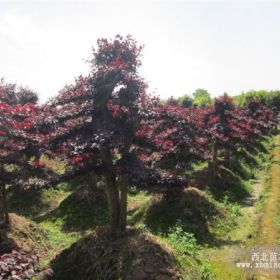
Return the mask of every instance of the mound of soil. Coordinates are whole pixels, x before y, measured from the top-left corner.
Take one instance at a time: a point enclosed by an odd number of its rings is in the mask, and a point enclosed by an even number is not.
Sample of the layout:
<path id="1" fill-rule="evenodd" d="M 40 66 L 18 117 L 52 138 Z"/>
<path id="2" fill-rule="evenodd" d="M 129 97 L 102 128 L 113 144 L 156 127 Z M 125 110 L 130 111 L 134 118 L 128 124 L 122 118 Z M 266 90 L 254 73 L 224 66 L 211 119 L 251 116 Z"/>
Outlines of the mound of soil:
<path id="1" fill-rule="evenodd" d="M 210 168 L 197 171 L 194 178 L 189 181 L 189 186 L 194 187 L 201 189 L 205 188 L 205 185 L 211 189 L 211 193 L 217 198 L 222 198 L 226 194 L 230 192 L 232 197 L 235 197 L 235 199 L 240 200 L 249 196 L 250 195 L 246 189 L 242 180 L 241 181 L 241 177 L 246 177 L 245 174 L 241 175 L 246 171 L 242 171 L 240 166 L 235 168 L 239 171 L 234 171 L 222 165 L 217 168 L 215 172 Z"/>
<path id="2" fill-rule="evenodd" d="M 161 243 L 151 234 L 145 231 L 129 228 L 126 236 L 115 240 L 111 238 L 106 228 L 101 228 L 94 233 L 88 235 L 64 251 L 51 263 L 54 270 L 54 279 L 65 280 L 74 280 L 78 279 L 89 280 L 95 279 L 102 280 L 169 280 L 181 279 L 179 271 L 170 249 L 165 244 Z"/>
<path id="3" fill-rule="evenodd" d="M 182 191 L 170 191 L 165 193 L 159 194 L 155 196 L 145 214 L 145 223 L 152 232 L 163 232 L 168 233 L 170 229 L 176 226 L 179 222 L 183 228 L 185 230 L 193 233 L 199 242 L 210 241 L 207 239 L 212 238 L 209 227 L 211 227 L 211 221 L 218 217 L 222 218 L 226 216 L 224 209 L 218 208 L 213 201 L 212 201 L 200 190 L 193 187 L 183 189 Z"/>
<path id="4" fill-rule="evenodd" d="M 10 222 L 9 227 L 0 229 L 0 255 L 2 254 L 11 252 L 14 249 L 20 250 L 29 253 L 33 251 L 38 246 L 38 242 L 42 233 L 39 227 L 36 223 L 30 221 L 13 213 L 9 214 Z"/>
<path id="5" fill-rule="evenodd" d="M 98 226 L 102 226 L 108 222 L 108 216 L 106 195 L 103 189 L 99 188 L 93 189 L 82 187 L 76 190 L 62 201 L 58 206 L 58 207 L 36 219 L 37 222 L 41 222 L 45 220 L 51 220 L 54 222 L 58 219 L 63 222 L 62 227 L 63 231 L 68 232 L 85 231 L 96 228 Z"/>
<path id="6" fill-rule="evenodd" d="M 181 196 L 180 201 L 180 205 L 183 206 L 187 206 L 200 213 L 205 216 L 210 218 L 216 215 L 217 216 L 224 216 L 225 214 L 224 209 L 218 208 L 217 207 L 202 191 L 198 189 L 193 187 L 189 187 L 184 190 L 184 195 Z"/>

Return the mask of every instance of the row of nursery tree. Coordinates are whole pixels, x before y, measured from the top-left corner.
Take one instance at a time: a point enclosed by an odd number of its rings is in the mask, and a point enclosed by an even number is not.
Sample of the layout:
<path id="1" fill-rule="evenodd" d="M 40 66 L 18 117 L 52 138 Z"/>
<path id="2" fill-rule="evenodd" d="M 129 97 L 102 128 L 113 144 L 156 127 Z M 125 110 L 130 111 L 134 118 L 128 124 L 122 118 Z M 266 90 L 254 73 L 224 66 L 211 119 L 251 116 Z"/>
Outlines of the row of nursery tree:
<path id="1" fill-rule="evenodd" d="M 233 99 L 234 104 L 238 106 L 245 106 L 252 100 L 258 101 L 264 105 L 272 108 L 275 107 L 279 112 L 280 108 L 280 90 L 273 90 L 269 91 L 265 90 L 261 90 L 255 91 L 256 90 L 251 90 L 246 92 L 242 92 L 242 94 L 234 96 Z M 211 97 L 210 93 L 205 89 L 200 88 L 195 91 L 192 95 L 185 94 L 176 99 L 172 97 L 170 99 L 161 101 L 164 103 L 172 101 L 177 102 L 182 106 L 187 108 L 190 107 L 205 107 L 213 105 L 214 100 Z"/>
<path id="2" fill-rule="evenodd" d="M 0 204 L 0 221 L 2 225 L 9 223 L 8 207 L 6 200 L 6 191 L 15 188 L 48 187 L 77 176 L 93 173 L 96 181 L 102 179 L 105 183 L 110 219 L 110 228 L 113 235 L 117 236 L 125 233 L 127 214 L 127 195 L 129 186 L 148 188 L 160 187 L 179 188 L 187 185 L 186 171 L 194 162 L 207 161 L 214 172 L 220 164 L 230 164 L 231 157 L 241 148 L 250 150 L 261 137 L 273 133 L 277 127 L 277 115 L 280 108 L 270 106 L 256 98 L 252 98 L 238 106 L 233 102 L 232 98 L 225 94 L 204 106 L 182 106 L 182 102 L 172 99 L 164 103 L 157 98 L 150 96 L 147 92 L 147 85 L 138 72 L 141 61 L 141 46 L 131 37 L 116 36 L 114 40 L 100 39 L 97 43 L 97 49 L 93 51 L 93 58 L 91 62 L 91 70 L 88 76 L 80 76 L 73 85 L 67 86 L 54 98 L 42 105 L 37 105 L 37 96 L 30 91 L 2 82 L 0 86 L 0 176 L 1 195 Z M 48 168 L 41 159 L 42 154 L 65 164 L 65 172 L 61 175 Z"/>

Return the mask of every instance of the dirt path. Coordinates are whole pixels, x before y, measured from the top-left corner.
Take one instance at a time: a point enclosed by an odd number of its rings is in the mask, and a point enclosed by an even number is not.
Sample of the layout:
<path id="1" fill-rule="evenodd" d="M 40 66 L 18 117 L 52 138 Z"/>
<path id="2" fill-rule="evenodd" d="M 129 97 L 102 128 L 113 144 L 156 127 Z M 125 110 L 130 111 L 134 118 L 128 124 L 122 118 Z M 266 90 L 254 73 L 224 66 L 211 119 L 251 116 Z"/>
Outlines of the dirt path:
<path id="1" fill-rule="evenodd" d="M 279 236 L 279 230 L 275 222 L 275 220 L 280 213 L 279 205 L 280 201 L 280 136 L 277 136 L 275 143 L 276 145 L 273 151 L 273 159 L 270 171 L 270 192 L 263 210 L 263 216 L 262 216 L 259 229 L 258 240 L 257 240 L 260 245 L 273 245 L 278 244 Z"/>
<path id="2" fill-rule="evenodd" d="M 249 242 L 250 246 L 253 240 L 247 237 L 256 235 L 256 226 L 258 223 L 258 217 L 255 204 L 260 198 L 261 193 L 263 189 L 264 183 L 263 176 L 260 176 L 260 178 L 254 182 L 253 187 L 252 193 L 250 197 L 245 199 L 242 203 L 242 215 L 237 219 L 238 226 L 232 230 L 230 234 L 230 238 L 227 243 L 229 244 L 216 248 L 213 248 L 206 250 L 206 256 L 208 256 L 210 264 L 216 275 L 218 280 L 256 280 L 247 270 L 238 268 L 237 267 L 236 263 L 242 260 L 241 256 L 248 245 L 247 243 Z"/>
<path id="3" fill-rule="evenodd" d="M 226 245 L 216 248 L 212 248 L 205 251 L 206 255 L 208 255 L 211 266 L 216 274 L 218 280 L 273 280 L 280 279 L 280 273 L 267 273 L 267 271 L 271 272 L 271 270 L 257 271 L 258 272 L 237 268 L 236 262 L 242 262 L 242 253 L 249 255 L 245 257 L 251 258 L 248 249 L 255 246 L 272 247 L 279 244 L 280 237 L 279 228 L 275 221 L 280 215 L 280 135 L 275 138 L 275 146 L 273 150 L 273 160 L 269 172 L 270 180 L 269 193 L 265 200 L 261 213 L 261 218 L 257 210 L 256 203 L 259 199 L 264 185 L 264 173 L 254 182 L 253 187 L 252 196 L 246 199 L 242 204 L 242 215 L 239 219 L 237 228 L 232 231 L 230 235 L 230 242 Z M 248 236 L 256 236 L 254 239 L 248 238 Z M 277 251 L 280 257 L 280 249 Z"/>
<path id="4" fill-rule="evenodd" d="M 260 221 L 259 229 L 257 238 L 256 243 L 262 246 L 267 246 L 272 247 L 279 244 L 280 236 L 279 231 L 279 227 L 276 223 L 276 221 L 280 216 L 280 136 L 277 136 L 275 140 L 275 147 L 273 151 L 273 158 L 270 170 L 270 192 L 264 207 L 263 210 L 263 214 Z M 268 279 L 272 280 L 276 279 L 280 279 L 279 272 L 278 275 L 272 275 L 266 272 L 260 272 L 257 276 L 257 280 L 263 280 Z"/>

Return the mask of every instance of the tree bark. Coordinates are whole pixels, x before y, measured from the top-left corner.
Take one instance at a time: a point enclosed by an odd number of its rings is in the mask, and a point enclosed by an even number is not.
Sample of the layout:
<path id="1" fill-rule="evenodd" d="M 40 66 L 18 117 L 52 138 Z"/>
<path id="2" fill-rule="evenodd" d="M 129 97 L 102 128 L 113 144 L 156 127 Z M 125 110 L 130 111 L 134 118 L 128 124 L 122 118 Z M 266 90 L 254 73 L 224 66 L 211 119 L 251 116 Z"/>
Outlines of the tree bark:
<path id="1" fill-rule="evenodd" d="M 226 166 L 228 166 L 229 168 L 230 164 L 230 150 L 226 148 L 225 149 L 224 153 L 225 151 L 225 157 L 224 158 Z"/>
<path id="2" fill-rule="evenodd" d="M 216 170 L 217 168 L 218 151 L 218 147 L 216 143 L 214 143 L 213 147 L 213 151 L 212 162 L 213 170 Z"/>
<path id="3" fill-rule="evenodd" d="M 120 206 L 120 202 L 118 186 L 116 178 L 116 171 L 113 164 L 112 153 L 108 150 L 104 151 L 103 152 L 103 160 L 105 164 L 106 168 L 106 171 L 104 175 L 106 182 L 106 192 L 110 218 L 110 227 L 112 236 L 117 236 L 118 234 L 119 228 Z"/>
<path id="4" fill-rule="evenodd" d="M 94 191 L 97 189 L 97 177 L 94 171 L 90 173 L 89 176 L 89 183 L 88 183 L 90 188 Z"/>
<path id="5" fill-rule="evenodd" d="M 119 230 L 120 234 L 125 234 L 126 230 L 127 220 L 127 204 L 128 186 L 127 181 L 125 178 L 121 178 L 120 183 L 120 219 Z"/>
<path id="6" fill-rule="evenodd" d="M 4 184 L 0 186 L 0 225 L 8 225 L 9 223 L 9 219 L 7 203 L 6 196 L 6 188 Z"/>
<path id="7" fill-rule="evenodd" d="M 107 174 L 105 175 L 106 183 L 106 187 L 107 199 L 110 217 L 110 226 L 111 232 L 113 236 L 117 236 L 119 228 L 120 205 L 119 200 L 119 194 L 115 176 L 112 176 L 111 174 Z"/>

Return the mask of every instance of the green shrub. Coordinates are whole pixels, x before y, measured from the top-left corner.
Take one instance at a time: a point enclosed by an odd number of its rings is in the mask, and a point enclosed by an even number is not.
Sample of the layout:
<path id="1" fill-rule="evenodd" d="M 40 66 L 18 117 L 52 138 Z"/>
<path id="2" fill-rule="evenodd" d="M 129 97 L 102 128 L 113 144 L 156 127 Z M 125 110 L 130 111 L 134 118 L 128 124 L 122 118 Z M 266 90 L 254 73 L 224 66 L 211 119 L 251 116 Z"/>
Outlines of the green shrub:
<path id="1" fill-rule="evenodd" d="M 197 258 L 200 247 L 197 243 L 197 241 L 193 233 L 185 232 L 180 224 L 178 224 L 173 228 L 171 229 L 167 236 L 167 242 L 171 244 L 179 254 L 184 256 L 186 255 L 190 255 Z"/>

